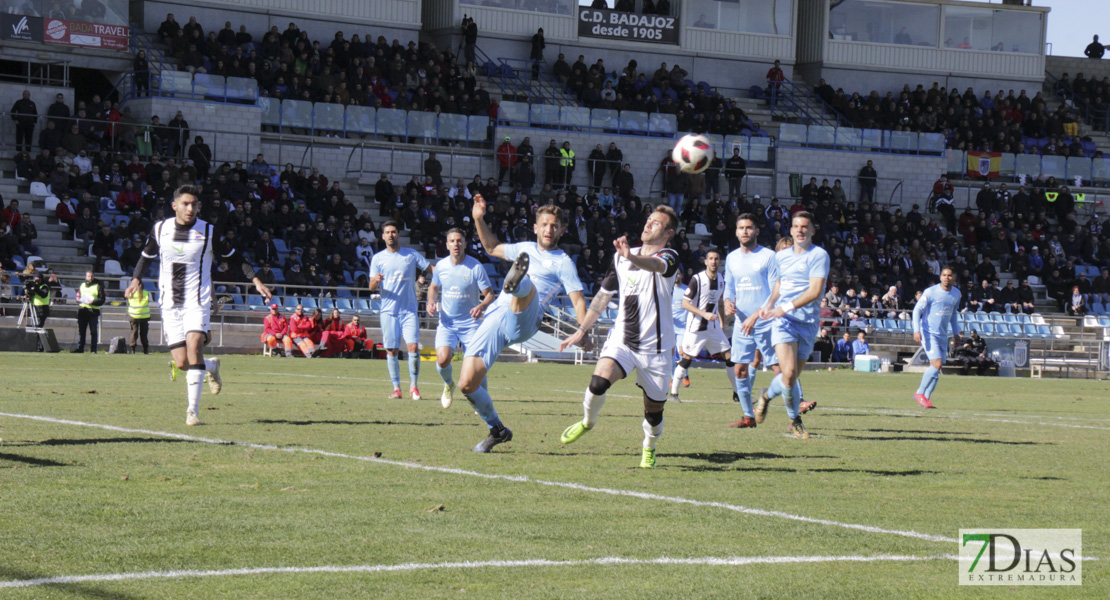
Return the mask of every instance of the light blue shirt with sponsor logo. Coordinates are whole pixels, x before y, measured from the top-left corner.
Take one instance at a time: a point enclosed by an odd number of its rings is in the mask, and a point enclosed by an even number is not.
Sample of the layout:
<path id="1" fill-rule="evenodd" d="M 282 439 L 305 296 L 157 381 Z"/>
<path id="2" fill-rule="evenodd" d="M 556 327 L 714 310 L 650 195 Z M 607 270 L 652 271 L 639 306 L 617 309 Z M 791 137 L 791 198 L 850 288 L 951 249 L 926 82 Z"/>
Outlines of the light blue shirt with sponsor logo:
<path id="1" fill-rule="evenodd" d="M 830 268 L 829 255 L 824 249 L 812 244 L 809 249 L 796 254 L 794 245 L 776 253 L 779 285 L 779 296 L 776 306 L 781 306 L 794 301 L 804 294 L 809 287 L 811 278 L 822 278 L 827 280 Z M 788 319 L 805 324 L 816 324 L 819 320 L 819 298 L 802 307 L 798 307 L 784 316 Z"/>
<path id="2" fill-rule="evenodd" d="M 373 256 L 370 267 L 370 277 L 381 273 L 383 279 L 380 285 L 381 303 L 381 313 L 388 314 L 417 313 L 417 300 L 415 286 L 417 275 L 427 269 L 429 262 L 423 255 L 410 248 L 402 248 L 395 252 L 386 249 Z"/>
<path id="3" fill-rule="evenodd" d="M 481 291 L 493 288 L 492 284 L 482 264 L 471 256 L 465 256 L 457 266 L 449 256 L 437 262 L 431 282 L 440 288 L 438 313 L 440 321 L 448 325 L 457 320 L 471 319 L 470 311 L 481 302 Z"/>
<path id="4" fill-rule="evenodd" d="M 752 252 L 745 253 L 739 248 L 729 253 L 726 259 L 725 270 L 725 298 L 733 302 L 737 311 L 736 317 L 738 322 L 742 322 L 766 305 L 774 284 L 779 277 L 775 251 L 758 245 Z"/>
<path id="5" fill-rule="evenodd" d="M 913 313 L 913 327 L 915 332 L 919 332 L 924 336 L 945 338 L 959 331 L 958 322 L 958 309 L 961 298 L 961 291 L 954 287 L 946 292 L 939 283 L 928 288 L 922 293 L 922 297 L 915 305 Z"/>

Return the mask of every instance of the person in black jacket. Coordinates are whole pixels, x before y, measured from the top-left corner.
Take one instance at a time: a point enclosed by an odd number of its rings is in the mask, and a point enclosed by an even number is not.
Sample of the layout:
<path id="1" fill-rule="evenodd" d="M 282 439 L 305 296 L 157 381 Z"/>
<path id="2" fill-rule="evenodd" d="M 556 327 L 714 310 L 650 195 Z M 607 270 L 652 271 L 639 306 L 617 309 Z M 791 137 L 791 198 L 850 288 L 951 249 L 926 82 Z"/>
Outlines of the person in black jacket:
<path id="1" fill-rule="evenodd" d="M 43 274 L 37 271 L 32 280 L 25 284 L 24 289 L 26 300 L 31 304 L 31 308 L 34 312 L 35 321 L 33 322 L 40 328 L 45 327 L 46 320 L 49 316 L 52 291 Z"/>
<path id="2" fill-rule="evenodd" d="M 11 118 L 16 124 L 16 140 L 17 152 L 32 152 L 34 131 L 38 116 L 37 107 L 31 97 L 30 90 L 23 90 L 21 98 L 14 103 L 11 109 Z"/>
<path id="3" fill-rule="evenodd" d="M 205 143 L 203 137 L 199 135 L 195 137 L 194 142 L 188 152 L 188 157 L 192 162 L 197 174 L 197 179 L 201 181 L 207 180 L 211 167 L 213 157 L 211 148 Z"/>
<path id="4" fill-rule="evenodd" d="M 747 169 L 746 160 L 740 156 L 740 148 L 734 148 L 733 154 L 724 165 L 724 172 L 728 185 L 728 194 L 730 198 L 738 198 L 741 194 L 741 185 L 743 177 L 745 177 Z"/>
<path id="5" fill-rule="evenodd" d="M 532 79 L 536 81 L 539 77 L 540 64 L 543 62 L 543 51 L 545 46 L 544 32 L 542 26 L 533 36 L 531 40 L 531 47 L 530 58 L 533 62 L 532 71 Z"/>

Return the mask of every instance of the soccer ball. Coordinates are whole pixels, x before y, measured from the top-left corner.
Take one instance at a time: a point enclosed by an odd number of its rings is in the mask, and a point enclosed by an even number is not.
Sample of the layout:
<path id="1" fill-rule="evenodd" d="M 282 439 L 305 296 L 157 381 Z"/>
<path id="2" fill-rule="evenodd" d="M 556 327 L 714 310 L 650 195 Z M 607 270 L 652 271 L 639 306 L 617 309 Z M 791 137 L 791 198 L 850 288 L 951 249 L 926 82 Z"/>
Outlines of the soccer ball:
<path id="1" fill-rule="evenodd" d="M 702 135 L 686 135 L 679 140 L 672 151 L 672 160 L 678 164 L 681 171 L 692 174 L 704 172 L 716 155 L 708 138 Z"/>

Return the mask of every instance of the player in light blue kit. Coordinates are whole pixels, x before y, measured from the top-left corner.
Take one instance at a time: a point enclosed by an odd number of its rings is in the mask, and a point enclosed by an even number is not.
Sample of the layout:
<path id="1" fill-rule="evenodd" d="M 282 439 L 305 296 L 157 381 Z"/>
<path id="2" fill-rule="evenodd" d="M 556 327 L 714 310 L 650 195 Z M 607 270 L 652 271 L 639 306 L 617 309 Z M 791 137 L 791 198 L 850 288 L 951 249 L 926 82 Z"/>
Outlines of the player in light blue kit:
<path id="1" fill-rule="evenodd" d="M 458 387 L 489 427 L 489 436 L 474 447 L 474 452 L 488 452 L 497 445 L 512 440 L 512 432 L 502 424 L 494 408 L 489 393 L 481 384 L 504 347 L 526 341 L 536 333 L 545 310 L 562 287 L 569 294 L 579 325 L 586 319 L 587 307 L 574 262 L 557 246 L 566 226 L 561 209 L 552 205 L 541 206 L 536 212 L 534 228 L 537 241 L 502 245 L 485 221 L 486 201 L 478 193 L 474 198 L 472 216 L 483 247 L 492 257 L 514 261 L 505 278 L 501 293 L 466 347 Z"/>
<path id="2" fill-rule="evenodd" d="M 382 227 L 382 238 L 386 245 L 385 250 L 376 254 L 371 260 L 369 289 L 372 293 L 381 287 L 381 311 L 380 315 L 383 341 L 387 354 L 387 367 L 394 389 L 390 399 L 402 399 L 400 384 L 399 354 L 402 337 L 406 345 L 411 382 L 410 393 L 414 401 L 422 399 L 418 388 L 419 358 L 419 324 L 415 286 L 418 276 L 422 279 L 432 266 L 424 256 L 409 248 L 401 248 L 398 223 L 388 220 Z"/>
<path id="3" fill-rule="evenodd" d="M 810 436 L 802 422 L 799 411 L 801 396 L 798 378 L 812 352 L 819 329 L 819 299 L 823 293 L 830 267 L 829 256 L 825 250 L 812 244 L 812 238 L 815 232 L 812 215 L 804 210 L 793 215 L 791 229 L 792 246 L 776 253 L 778 277 L 768 302 L 773 308 L 760 309 L 759 318 L 772 320 L 772 341 L 781 371 L 773 380 L 770 386 L 762 391 L 754 407 L 757 422 L 762 422 L 770 399 L 782 393 L 788 414 L 792 421 L 791 431 L 795 437 L 807 440 Z"/>
<path id="4" fill-rule="evenodd" d="M 673 323 L 676 333 L 675 348 L 672 352 L 672 359 L 671 372 L 673 373 L 677 365 L 680 358 L 678 350 L 681 346 L 684 333 L 687 314 L 682 302 L 688 287 L 682 283 L 681 273 L 675 278 L 675 287 L 673 294 L 671 306 Z M 689 378 L 685 377 L 683 382 L 685 387 L 689 387 L 690 383 Z"/>
<path id="5" fill-rule="evenodd" d="M 756 360 L 756 350 L 760 352 L 764 360 L 770 360 L 774 353 L 771 343 L 771 321 L 759 319 L 759 311 L 767 306 L 774 284 L 778 279 L 776 255 L 773 250 L 758 245 L 757 240 L 759 229 L 754 215 L 746 213 L 739 216 L 736 223 L 736 236 L 741 245 L 726 256 L 724 306 L 726 315 L 737 315 L 733 328 L 731 359 L 735 364 L 735 390 L 744 413 L 742 420 L 729 424 L 734 427 L 755 428 L 756 423 L 751 394 L 755 368 L 749 366 Z"/>
<path id="6" fill-rule="evenodd" d="M 442 408 L 448 408 L 452 405 L 455 385 L 452 372 L 452 361 L 455 349 L 461 342 L 465 348 L 469 346 L 471 337 L 478 327 L 482 315 L 495 297 L 492 291 L 492 284 L 482 264 L 473 257 L 465 255 L 466 240 L 464 232 L 456 227 L 448 230 L 446 242 L 449 255 L 437 262 L 427 297 L 427 311 L 430 316 L 439 315 L 435 345 L 438 371 L 445 384 L 441 399 Z"/>
<path id="7" fill-rule="evenodd" d="M 914 396 L 915 400 L 924 408 L 935 408 L 931 403 L 931 396 L 937 385 L 943 364 L 946 358 L 949 343 L 948 336 L 958 334 L 958 309 L 961 299 L 961 291 L 954 287 L 955 275 L 952 267 L 943 267 L 940 276 L 940 283 L 927 288 L 915 306 L 913 312 L 914 341 L 921 344 L 930 362 L 930 366 L 923 374 L 920 386 Z"/>

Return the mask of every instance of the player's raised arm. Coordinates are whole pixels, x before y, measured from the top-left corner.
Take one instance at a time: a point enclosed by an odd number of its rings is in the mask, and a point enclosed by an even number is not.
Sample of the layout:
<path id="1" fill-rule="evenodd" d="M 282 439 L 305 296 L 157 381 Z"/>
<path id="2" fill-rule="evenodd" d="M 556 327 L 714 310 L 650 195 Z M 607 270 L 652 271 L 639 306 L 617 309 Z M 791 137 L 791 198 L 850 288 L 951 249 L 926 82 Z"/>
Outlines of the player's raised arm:
<path id="1" fill-rule="evenodd" d="M 578 319 L 580 325 L 579 329 L 560 344 L 560 351 L 564 351 L 569 346 L 581 343 L 606 308 L 619 288 L 615 269 L 611 269 L 603 280 L 588 309 L 584 305 L 584 297 L 581 291 L 571 293 L 572 301 L 576 293 L 583 305 L 583 310 L 579 312 Z M 576 313 L 578 308 L 576 304 Z"/>
<path id="2" fill-rule="evenodd" d="M 472 211 L 472 215 L 479 238 L 488 255 L 504 260 L 505 256 L 503 244 L 499 241 L 484 219 L 486 213 L 487 203 L 481 194 L 475 194 Z"/>
<path id="3" fill-rule="evenodd" d="M 613 241 L 614 246 L 619 254 L 639 269 L 655 273 L 664 273 L 672 266 L 668 261 L 657 256 L 647 255 L 633 254 L 627 240 L 627 236 L 623 236 Z"/>

